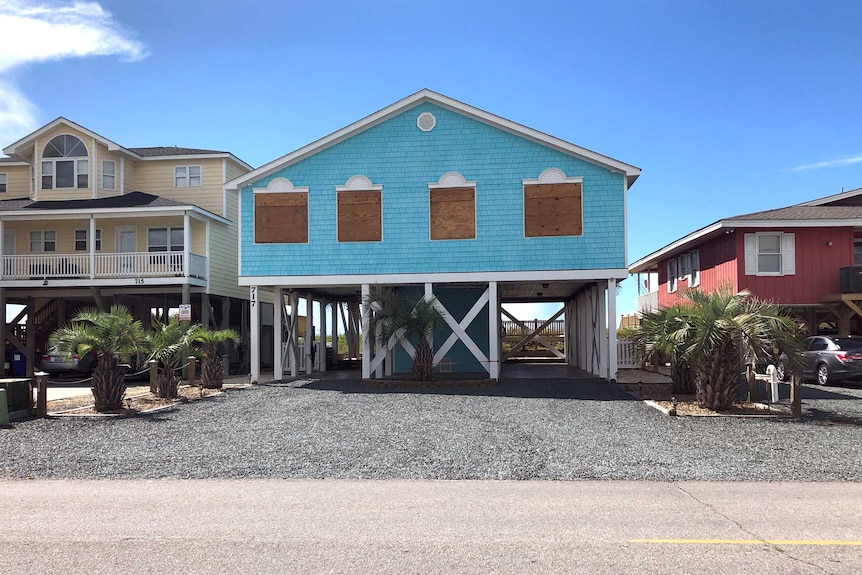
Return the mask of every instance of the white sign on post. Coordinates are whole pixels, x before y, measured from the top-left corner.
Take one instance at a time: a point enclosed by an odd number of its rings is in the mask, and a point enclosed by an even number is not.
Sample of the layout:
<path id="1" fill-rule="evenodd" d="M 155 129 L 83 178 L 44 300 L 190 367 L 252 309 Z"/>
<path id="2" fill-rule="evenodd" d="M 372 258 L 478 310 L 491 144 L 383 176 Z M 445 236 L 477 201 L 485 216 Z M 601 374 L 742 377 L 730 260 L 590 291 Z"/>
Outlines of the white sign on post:
<path id="1" fill-rule="evenodd" d="M 179 316 L 181 321 L 191 321 L 191 304 L 179 304 Z"/>

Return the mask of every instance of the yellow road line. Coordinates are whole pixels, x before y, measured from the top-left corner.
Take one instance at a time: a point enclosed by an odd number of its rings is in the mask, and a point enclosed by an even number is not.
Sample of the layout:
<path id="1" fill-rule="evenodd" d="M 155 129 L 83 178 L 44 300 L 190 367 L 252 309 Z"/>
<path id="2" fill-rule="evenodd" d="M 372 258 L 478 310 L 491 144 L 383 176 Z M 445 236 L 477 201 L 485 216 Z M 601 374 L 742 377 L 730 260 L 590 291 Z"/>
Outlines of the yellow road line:
<path id="1" fill-rule="evenodd" d="M 768 545 L 805 546 L 862 546 L 862 541 L 846 540 L 794 540 L 790 539 L 784 540 L 728 539 L 630 539 L 629 543 L 664 544 L 683 544 L 706 545 Z"/>

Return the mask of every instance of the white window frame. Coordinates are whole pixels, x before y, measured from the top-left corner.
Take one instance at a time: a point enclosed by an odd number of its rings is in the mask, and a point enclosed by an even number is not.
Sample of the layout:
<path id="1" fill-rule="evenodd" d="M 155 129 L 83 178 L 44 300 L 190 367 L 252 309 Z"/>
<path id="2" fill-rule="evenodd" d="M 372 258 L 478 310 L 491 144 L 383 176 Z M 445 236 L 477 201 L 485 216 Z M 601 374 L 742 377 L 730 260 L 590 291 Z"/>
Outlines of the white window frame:
<path id="1" fill-rule="evenodd" d="M 30 253 L 52 253 L 56 252 L 56 244 L 57 242 L 55 230 L 31 230 L 29 233 L 29 243 Z M 33 249 L 35 242 L 37 245 L 37 250 Z"/>
<path id="2" fill-rule="evenodd" d="M 74 233 L 74 239 L 75 251 L 89 251 L 89 229 L 76 229 Z M 96 229 L 95 238 L 95 251 L 101 251 L 101 246 L 102 238 L 101 229 Z M 83 234 L 83 239 L 79 239 L 79 234 Z M 83 247 L 79 247 L 79 242 L 83 242 Z"/>
<path id="3" fill-rule="evenodd" d="M 862 238 L 856 237 L 858 238 L 854 238 L 854 266 L 862 265 L 862 257 L 857 262 L 857 250 L 862 244 Z"/>
<path id="4" fill-rule="evenodd" d="M 5 193 L 7 192 L 8 182 L 8 177 L 7 173 L 3 172 L 0 172 L 0 193 Z"/>
<path id="5" fill-rule="evenodd" d="M 184 228 L 173 226 L 160 226 L 156 227 L 147 228 L 147 253 L 159 253 L 182 252 L 184 251 L 184 243 L 177 246 L 172 245 L 171 240 L 171 231 L 176 230 L 183 232 L 183 242 L 184 240 Z M 166 236 L 166 244 L 150 244 L 150 233 L 153 231 L 158 231 L 161 230 L 165 230 Z M 154 251 L 152 247 L 164 247 L 164 250 L 158 250 Z"/>
<path id="6" fill-rule="evenodd" d="M 679 267 L 678 266 L 678 260 L 674 258 L 667 261 L 667 285 L 668 293 L 675 293 L 678 288 L 678 278 L 677 276 Z"/>
<path id="7" fill-rule="evenodd" d="M 699 250 L 694 250 L 689 252 L 690 268 L 689 283 L 689 287 L 698 287 L 700 284 L 700 271 Z"/>
<path id="8" fill-rule="evenodd" d="M 202 172 L 201 165 L 186 165 L 182 166 L 174 166 L 174 188 L 195 188 L 202 187 Z M 196 175 L 192 175 L 192 170 L 195 169 L 197 173 Z M 195 182 L 192 180 L 194 179 L 198 180 Z"/>
<path id="9" fill-rule="evenodd" d="M 771 231 L 744 234 L 745 275 L 764 276 L 770 276 L 774 277 L 788 275 L 795 275 L 795 233 Z M 759 266 L 760 244 L 760 238 L 767 236 L 779 236 L 779 271 L 761 271 Z"/>
<path id="10" fill-rule="evenodd" d="M 113 160 L 102 160 L 101 185 L 101 189 L 112 190 L 116 190 L 116 162 Z M 111 167 L 111 173 L 109 174 L 106 169 L 107 165 Z M 110 185 L 105 184 L 108 180 L 105 178 L 110 178 Z"/>

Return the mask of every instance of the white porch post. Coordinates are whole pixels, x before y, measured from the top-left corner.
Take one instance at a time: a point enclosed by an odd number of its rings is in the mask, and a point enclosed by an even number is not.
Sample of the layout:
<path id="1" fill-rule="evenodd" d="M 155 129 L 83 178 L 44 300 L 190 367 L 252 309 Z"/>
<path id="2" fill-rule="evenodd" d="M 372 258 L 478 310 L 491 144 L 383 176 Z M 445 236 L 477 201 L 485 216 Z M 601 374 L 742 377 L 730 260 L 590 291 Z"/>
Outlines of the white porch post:
<path id="1" fill-rule="evenodd" d="M 320 322 L 320 339 L 317 358 L 320 372 L 326 372 L 326 348 L 327 350 L 326 341 L 327 333 L 326 310 L 327 303 L 325 300 L 321 299 L 319 303 Z"/>
<path id="2" fill-rule="evenodd" d="M 608 367 L 609 371 L 608 375 L 608 379 L 613 382 L 617 381 L 618 374 L 617 341 L 616 328 L 617 324 L 616 287 L 616 279 L 608 279 L 608 286 L 607 318 L 608 328 Z"/>
<path id="3" fill-rule="evenodd" d="M 94 215 L 91 215 L 89 222 L 89 230 L 88 234 L 89 244 L 89 262 L 90 272 L 89 276 L 91 279 L 95 278 L 96 258 L 96 251 L 95 247 L 96 243 L 96 221 Z"/>
<path id="4" fill-rule="evenodd" d="M 338 356 L 338 321 L 339 303 L 337 301 L 330 303 L 331 313 L 331 329 L 332 351 L 333 364 L 337 366 Z"/>
<path id="5" fill-rule="evenodd" d="M 498 379 L 500 370 L 499 353 L 499 332 L 500 316 L 498 312 L 498 283 L 492 280 L 489 284 L 489 300 L 488 304 L 489 326 L 489 375 L 490 379 Z"/>
<path id="6" fill-rule="evenodd" d="M 306 329 L 304 350 L 305 356 L 305 374 L 311 374 L 314 370 L 314 364 L 311 357 L 311 351 L 314 345 L 314 301 L 310 295 L 306 295 Z"/>
<path id="7" fill-rule="evenodd" d="M 182 295 L 182 304 L 190 304 L 189 268 L 190 264 L 190 247 L 191 243 L 190 220 L 189 212 L 184 212 L 183 220 L 184 224 L 183 232 L 184 234 L 184 244 L 183 259 L 184 281 Z"/>
<path id="8" fill-rule="evenodd" d="M 361 307 L 361 345 L 362 379 L 370 379 L 371 375 L 370 367 L 371 363 L 371 350 L 370 317 L 371 311 L 370 306 L 366 303 L 370 295 L 370 288 L 369 284 L 362 284 L 361 289 L 362 302 Z"/>
<path id="9" fill-rule="evenodd" d="M 283 358 L 283 311 L 284 307 L 283 298 L 283 288 L 277 285 L 274 289 L 274 296 L 273 331 L 274 353 L 273 357 L 274 379 L 280 380 L 284 377 Z"/>
<path id="10" fill-rule="evenodd" d="M 4 222 L 0 218 L 0 279 L 2 279 L 4 274 L 5 267 L 5 257 L 7 253 L 8 248 L 5 244 Z M 5 336 L 3 336 L 1 341 L 5 342 Z"/>
<path id="11" fill-rule="evenodd" d="M 607 327 L 606 306 L 606 301 L 608 296 L 606 292 L 606 287 L 602 286 L 596 289 L 598 300 L 598 329 L 594 336 L 598 345 L 599 355 L 599 368 L 598 375 L 601 377 L 608 377 L 608 352 L 605 335 Z"/>
<path id="12" fill-rule="evenodd" d="M 250 378 L 252 383 L 258 383 L 260 378 L 260 341 L 261 335 L 260 331 L 261 327 L 260 315 L 259 286 L 254 285 L 250 287 L 250 353 L 250 362 L 251 374 Z"/>

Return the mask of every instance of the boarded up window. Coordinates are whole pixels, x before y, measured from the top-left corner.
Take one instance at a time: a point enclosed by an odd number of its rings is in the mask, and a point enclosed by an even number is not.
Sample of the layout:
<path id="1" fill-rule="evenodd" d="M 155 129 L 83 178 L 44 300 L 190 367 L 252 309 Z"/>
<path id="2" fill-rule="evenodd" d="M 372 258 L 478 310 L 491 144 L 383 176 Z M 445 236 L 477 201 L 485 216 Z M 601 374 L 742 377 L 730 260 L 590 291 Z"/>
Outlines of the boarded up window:
<path id="1" fill-rule="evenodd" d="M 430 240 L 461 239 L 474 239 L 476 235 L 475 210 L 475 189 L 471 187 L 464 187 L 460 188 L 443 188 L 430 190 Z"/>
<path id="2" fill-rule="evenodd" d="M 583 230 L 582 209 L 582 183 L 560 183 L 556 184 L 546 184 L 524 185 L 525 237 L 563 236 L 582 235 Z"/>
<path id="3" fill-rule="evenodd" d="M 308 243 L 308 192 L 296 192 L 294 193 L 260 193 L 254 195 L 255 203 L 255 243 Z"/>
<path id="4" fill-rule="evenodd" d="M 382 192 L 373 190 L 363 191 L 350 190 L 337 192 L 338 218 L 338 242 L 347 242 L 382 241 L 382 219 L 381 198 Z"/>

